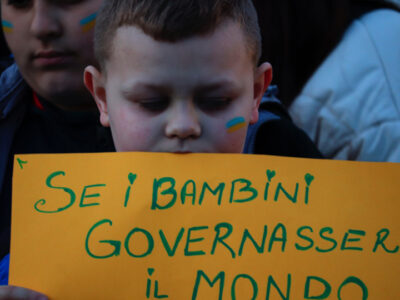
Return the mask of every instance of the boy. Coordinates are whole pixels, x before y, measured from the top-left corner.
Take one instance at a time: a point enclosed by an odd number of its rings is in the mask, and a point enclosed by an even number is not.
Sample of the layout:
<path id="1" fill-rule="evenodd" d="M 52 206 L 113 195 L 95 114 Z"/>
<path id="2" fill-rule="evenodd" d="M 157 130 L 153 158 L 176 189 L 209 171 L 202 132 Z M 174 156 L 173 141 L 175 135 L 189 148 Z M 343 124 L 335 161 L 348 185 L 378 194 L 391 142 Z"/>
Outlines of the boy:
<path id="1" fill-rule="evenodd" d="M 106 127 L 110 126 L 117 151 L 144 151 L 181 153 L 200 152 L 242 152 L 248 126 L 256 123 L 259 117 L 258 108 L 263 95 L 271 81 L 272 71 L 269 62 L 256 66 L 260 56 L 260 36 L 256 12 L 250 0 L 194 0 L 164 1 L 132 0 L 130 1 L 106 1 L 97 21 L 95 35 L 95 53 L 100 66 L 100 71 L 93 66 L 86 67 L 84 78 L 86 85 L 94 97 L 100 112 L 100 121 Z M 318 156 L 318 151 L 311 147 L 313 155 Z M 270 140 L 265 145 L 279 142 Z"/>

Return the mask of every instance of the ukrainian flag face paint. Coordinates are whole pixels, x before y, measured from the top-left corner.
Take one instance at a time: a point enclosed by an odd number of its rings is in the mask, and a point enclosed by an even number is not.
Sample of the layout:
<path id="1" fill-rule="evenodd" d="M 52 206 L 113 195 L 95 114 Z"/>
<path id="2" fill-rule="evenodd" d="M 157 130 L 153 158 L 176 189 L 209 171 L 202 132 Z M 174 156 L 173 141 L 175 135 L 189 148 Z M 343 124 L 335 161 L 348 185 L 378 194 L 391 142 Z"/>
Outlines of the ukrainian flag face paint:
<path id="1" fill-rule="evenodd" d="M 94 28 L 96 20 L 97 14 L 98 13 L 94 13 L 86 17 L 80 21 L 80 26 L 82 27 L 82 31 L 85 32 L 86 32 Z"/>
<path id="2" fill-rule="evenodd" d="M 2 20 L 2 24 L 3 32 L 6 33 L 12 33 L 14 27 L 12 23 L 5 20 Z"/>
<path id="3" fill-rule="evenodd" d="M 228 133 L 232 133 L 236 131 L 245 127 L 246 127 L 246 123 L 245 118 L 241 117 L 237 117 L 235 118 L 234 118 L 228 122 L 227 122 L 226 126 Z"/>

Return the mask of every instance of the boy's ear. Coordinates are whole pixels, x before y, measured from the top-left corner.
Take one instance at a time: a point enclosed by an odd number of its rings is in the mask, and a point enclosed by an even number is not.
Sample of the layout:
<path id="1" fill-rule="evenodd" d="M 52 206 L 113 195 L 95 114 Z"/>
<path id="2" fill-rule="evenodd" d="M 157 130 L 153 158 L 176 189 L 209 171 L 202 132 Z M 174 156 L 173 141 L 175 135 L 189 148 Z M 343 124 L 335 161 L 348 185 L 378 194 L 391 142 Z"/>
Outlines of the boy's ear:
<path id="1" fill-rule="evenodd" d="M 265 92 L 270 84 L 272 80 L 272 67 L 270 63 L 266 62 L 258 67 L 255 72 L 254 85 L 253 104 L 252 111 L 250 119 L 250 124 L 255 124 L 258 120 L 259 114 L 258 109 L 262 98 Z"/>
<path id="2" fill-rule="evenodd" d="M 106 93 L 103 80 L 102 75 L 94 66 L 87 66 L 84 71 L 84 83 L 86 87 L 92 95 L 96 103 L 98 109 L 100 113 L 100 122 L 104 127 L 109 127 L 109 120 L 107 108 Z"/>

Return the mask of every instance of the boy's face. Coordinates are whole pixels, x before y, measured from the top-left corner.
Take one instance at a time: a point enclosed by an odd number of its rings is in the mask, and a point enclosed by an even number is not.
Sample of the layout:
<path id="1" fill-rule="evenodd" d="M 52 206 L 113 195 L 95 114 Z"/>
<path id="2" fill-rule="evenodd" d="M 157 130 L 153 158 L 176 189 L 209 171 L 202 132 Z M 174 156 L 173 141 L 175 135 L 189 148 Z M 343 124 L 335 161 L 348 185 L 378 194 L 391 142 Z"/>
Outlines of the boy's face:
<path id="1" fill-rule="evenodd" d="M 33 90 L 46 99 L 61 107 L 70 108 L 89 105 L 90 95 L 85 88 L 82 80 L 83 70 L 86 65 L 95 63 L 93 51 L 93 22 L 86 18 L 94 15 L 100 7 L 102 0 L 1 0 L 2 24 L 6 39 L 22 74 Z"/>
<path id="2" fill-rule="evenodd" d="M 199 36 L 173 43 L 156 41 L 136 27 L 126 26 L 118 29 L 113 44 L 113 49 L 109 59 L 106 63 L 106 74 L 100 74 L 94 67 L 88 67 L 85 72 L 85 81 L 95 98 L 101 113 L 101 121 L 104 126 L 111 126 L 114 141 L 117 151 L 140 151 L 186 153 L 195 152 L 209 152 L 213 153 L 226 152 L 233 153 L 242 151 L 248 125 L 257 121 L 259 102 L 271 79 L 271 69 L 269 64 L 264 64 L 255 71 L 250 54 L 246 48 L 246 43 L 241 27 L 233 22 L 226 22 L 218 27 L 214 33 L 204 36 Z"/>

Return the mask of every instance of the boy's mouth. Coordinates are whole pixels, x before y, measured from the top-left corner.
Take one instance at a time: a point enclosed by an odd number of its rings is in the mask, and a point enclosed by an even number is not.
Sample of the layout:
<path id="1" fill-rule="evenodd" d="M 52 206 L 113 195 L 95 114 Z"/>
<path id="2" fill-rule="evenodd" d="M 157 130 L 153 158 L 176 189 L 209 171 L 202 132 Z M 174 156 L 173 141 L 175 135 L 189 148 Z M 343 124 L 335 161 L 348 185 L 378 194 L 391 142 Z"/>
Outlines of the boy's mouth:
<path id="1" fill-rule="evenodd" d="M 70 63 L 73 58 L 73 57 L 72 53 L 64 51 L 50 50 L 41 50 L 36 52 L 35 52 L 32 57 L 34 64 L 38 66 L 39 67 L 57 67 L 65 65 L 69 63 Z"/>

